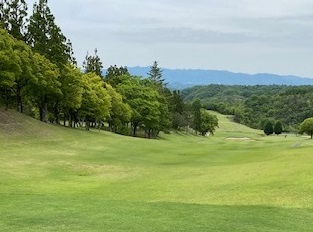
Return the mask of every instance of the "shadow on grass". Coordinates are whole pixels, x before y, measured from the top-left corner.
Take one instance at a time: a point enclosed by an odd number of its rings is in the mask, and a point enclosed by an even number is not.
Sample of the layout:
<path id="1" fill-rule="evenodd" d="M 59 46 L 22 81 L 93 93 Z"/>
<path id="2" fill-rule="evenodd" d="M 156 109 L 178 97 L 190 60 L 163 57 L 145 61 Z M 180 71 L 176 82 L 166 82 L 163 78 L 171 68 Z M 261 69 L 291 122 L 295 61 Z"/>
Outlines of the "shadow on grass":
<path id="1" fill-rule="evenodd" d="M 313 209 L 287 208 L 260 206 L 239 206 L 205 205 L 163 202 L 120 201 L 110 200 L 98 195 L 87 197 L 76 196 L 68 197 L 52 196 L 13 195 L 5 196 L 6 200 L 1 196 L 0 204 L 1 208 L 0 217 L 0 224 L 2 231 L 236 231 L 254 231 L 258 232 L 262 231 L 266 232 L 279 231 L 283 232 L 310 231 L 313 227 Z"/>

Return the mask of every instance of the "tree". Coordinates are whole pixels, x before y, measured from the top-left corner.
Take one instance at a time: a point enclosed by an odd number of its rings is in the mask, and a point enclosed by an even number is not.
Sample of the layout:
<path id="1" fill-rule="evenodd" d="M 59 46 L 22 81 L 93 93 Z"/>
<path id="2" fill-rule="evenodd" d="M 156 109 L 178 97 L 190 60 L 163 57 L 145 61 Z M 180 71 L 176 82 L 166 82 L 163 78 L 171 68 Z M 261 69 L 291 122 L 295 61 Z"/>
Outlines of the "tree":
<path id="1" fill-rule="evenodd" d="M 63 113 L 64 117 L 64 124 L 66 121 L 66 117 L 68 117 L 69 125 L 71 127 L 73 127 L 73 122 L 77 121 L 77 110 L 81 107 L 82 101 L 83 88 L 82 79 L 82 74 L 80 70 L 76 67 L 70 64 L 66 64 L 61 71 L 61 75 L 60 75 L 59 79 L 61 86 L 62 95 L 59 100 L 60 102 L 60 107 Z M 58 113 L 60 112 L 55 112 L 56 120 L 58 124 Z"/>
<path id="2" fill-rule="evenodd" d="M 11 95 L 12 90 L 11 92 L 13 86 L 14 86 L 17 76 L 21 75 L 22 71 L 21 67 L 20 66 L 20 58 L 16 52 L 14 51 L 14 47 L 17 41 L 4 30 L 0 28 L 0 82 L 1 96 L 4 100 L 5 105 L 7 109 L 9 104 L 9 99 Z"/>
<path id="3" fill-rule="evenodd" d="M 161 105 L 159 101 L 159 94 L 157 90 L 146 84 L 146 80 L 143 80 L 139 77 L 129 76 L 128 80 L 126 80 L 117 86 L 117 91 L 122 94 L 124 101 L 131 107 L 132 111 L 131 121 L 132 131 L 132 136 L 137 136 L 137 131 L 138 127 L 145 129 L 149 137 L 158 133 L 154 133 L 160 129 L 160 125 L 162 125 L 161 116 Z"/>
<path id="4" fill-rule="evenodd" d="M 33 57 L 33 70 L 35 78 L 31 79 L 27 85 L 26 90 L 28 94 L 28 97 L 33 104 L 39 108 L 39 118 L 41 121 L 48 122 L 49 103 L 53 102 L 55 98 L 59 97 L 62 93 L 60 88 L 61 84 L 58 79 L 59 75 L 59 70 L 55 64 L 51 63 L 48 59 L 41 55 L 36 52 Z"/>
<path id="5" fill-rule="evenodd" d="M 106 75 L 104 80 L 112 86 L 115 87 L 119 84 L 125 80 L 127 80 L 130 75 L 127 69 L 127 67 L 117 67 L 115 64 L 114 66 L 110 66 L 107 70 Z"/>
<path id="6" fill-rule="evenodd" d="M 31 80 L 35 78 L 36 78 L 34 74 L 33 65 L 34 65 L 33 58 L 34 55 L 30 47 L 26 45 L 23 41 L 20 41 L 16 40 L 14 47 L 14 51 L 19 58 L 19 65 L 21 69 L 21 73 L 18 75 L 16 75 L 15 81 L 14 85 L 12 89 L 14 93 L 16 101 L 16 107 L 17 111 L 23 113 L 24 109 L 24 104 L 23 100 L 27 94 L 26 89 L 26 87 Z"/>
<path id="7" fill-rule="evenodd" d="M 171 95 L 169 101 L 169 108 L 171 112 L 172 116 L 172 127 L 177 130 L 178 129 L 179 129 L 188 125 L 188 121 L 185 117 L 185 114 L 186 108 L 182 98 L 181 94 L 179 90 L 178 91 L 174 90 Z"/>
<path id="8" fill-rule="evenodd" d="M 279 121 L 277 121 L 274 126 L 274 133 L 277 135 L 281 134 L 283 130 L 282 123 Z"/>
<path id="9" fill-rule="evenodd" d="M 206 110 L 205 109 L 201 109 L 201 119 L 200 130 L 199 130 L 202 135 L 205 136 L 209 131 L 213 136 L 215 130 L 217 126 L 218 128 L 218 120 L 216 116 L 211 114 Z"/>
<path id="10" fill-rule="evenodd" d="M 86 129 L 89 129 L 90 123 L 92 120 L 96 120 L 97 122 L 101 122 L 105 120 L 109 116 L 109 112 L 111 105 L 111 100 L 110 96 L 107 91 L 104 87 L 104 83 L 101 77 L 92 72 L 82 75 L 82 83 L 83 91 L 81 108 L 79 110 L 79 114 L 80 118 L 84 119 L 86 124 Z"/>
<path id="11" fill-rule="evenodd" d="M 171 126 L 171 117 L 172 119 L 171 113 L 169 107 L 169 102 L 172 96 L 172 95 L 171 91 L 167 88 L 165 82 L 164 84 L 164 79 L 162 79 L 162 74 L 163 70 L 162 69 L 158 67 L 158 65 L 157 61 L 154 61 L 153 66 L 152 64 L 150 71 L 146 74 L 148 74 L 148 78 L 146 82 L 146 84 L 150 86 L 157 91 L 159 95 L 158 97 L 160 116 L 160 120 L 159 129 L 154 129 L 157 135 L 162 129 L 164 131 Z"/>
<path id="12" fill-rule="evenodd" d="M 103 66 L 101 61 L 97 53 L 97 49 L 94 50 L 94 55 L 89 55 L 88 52 L 83 63 L 83 68 L 85 69 L 85 73 L 89 73 L 92 72 L 101 77 L 102 79 L 103 77 L 102 72 Z"/>
<path id="13" fill-rule="evenodd" d="M 192 104 L 192 111 L 193 119 L 192 128 L 196 131 L 200 132 L 201 130 L 201 101 L 198 99 L 196 99 Z"/>
<path id="14" fill-rule="evenodd" d="M 150 71 L 146 74 L 148 74 L 148 78 L 154 82 L 155 83 L 159 85 L 163 85 L 164 79 L 162 79 L 162 73 L 163 69 L 162 71 L 158 66 L 158 65 L 157 61 L 154 61 L 153 66 L 152 64 Z"/>
<path id="15" fill-rule="evenodd" d="M 172 114 L 172 127 L 177 130 L 182 129 L 180 128 L 188 126 L 189 122 L 187 118 L 186 118 L 184 114 L 180 114 L 180 113 L 175 112 L 173 113 Z"/>
<path id="16" fill-rule="evenodd" d="M 123 102 L 122 95 L 117 92 L 110 84 L 105 84 L 105 87 L 109 94 L 111 98 L 111 106 L 109 116 L 107 120 L 109 124 L 110 129 L 116 133 L 126 133 L 122 131 L 127 127 L 124 125 L 130 121 L 132 113 L 131 107 L 127 104 Z"/>
<path id="17" fill-rule="evenodd" d="M 308 118 L 303 121 L 300 126 L 300 132 L 301 134 L 306 133 L 310 135 L 312 140 L 313 136 L 313 117 L 309 118 Z"/>
<path id="18" fill-rule="evenodd" d="M 265 124 L 264 128 L 264 132 L 266 135 L 270 135 L 273 134 L 274 130 L 273 129 L 273 125 L 271 121 L 269 121 Z"/>
<path id="19" fill-rule="evenodd" d="M 60 68 L 65 64 L 73 60 L 72 55 L 72 50 L 70 41 L 67 41 L 60 28 L 55 24 L 55 18 L 51 12 L 47 0 L 39 0 L 39 2 L 34 4 L 33 12 L 30 18 L 30 22 L 28 27 L 27 42 L 33 49 L 33 51 L 38 53 L 44 56 Z"/>
<path id="20" fill-rule="evenodd" d="M 3 0 L 1 1 L 0 2 L 0 24 L 2 24 L 3 28 L 7 30 L 12 36 L 19 40 L 24 40 L 25 42 L 26 26 L 27 21 L 28 23 L 27 14 L 27 5 L 25 1 L 26 0 Z"/>
<path id="21" fill-rule="evenodd" d="M 172 93 L 172 94 L 170 102 L 170 107 L 172 112 L 177 112 L 175 113 L 183 114 L 184 110 L 184 103 L 183 99 L 181 95 L 181 92 L 178 90 L 174 90 Z"/>

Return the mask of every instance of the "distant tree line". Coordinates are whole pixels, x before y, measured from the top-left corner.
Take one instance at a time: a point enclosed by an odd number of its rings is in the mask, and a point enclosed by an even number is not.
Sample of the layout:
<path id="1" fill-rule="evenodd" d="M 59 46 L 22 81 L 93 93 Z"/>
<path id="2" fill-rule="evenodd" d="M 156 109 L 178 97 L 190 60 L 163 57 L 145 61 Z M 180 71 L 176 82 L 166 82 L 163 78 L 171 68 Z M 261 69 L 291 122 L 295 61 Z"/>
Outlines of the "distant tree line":
<path id="1" fill-rule="evenodd" d="M 117 67 L 116 65 L 109 67 L 106 74 L 102 73 L 103 66 L 96 49 L 93 54 L 87 54 L 83 66 L 83 70 L 79 69 L 73 52 L 71 41 L 64 36 L 60 28 L 55 22 L 55 18 L 49 9 L 47 0 L 40 0 L 34 4 L 32 15 L 28 18 L 27 3 L 23 0 L 5 0 L 0 2 L 0 104 L 8 108 L 15 107 L 17 111 L 28 114 L 42 121 L 73 127 L 83 126 L 87 129 L 94 128 L 106 128 L 116 133 L 136 136 L 157 137 L 160 131 L 168 132 L 172 129 L 180 130 L 190 128 L 204 136 L 207 132 L 213 133 L 218 124 L 217 118 L 203 109 L 200 101 L 195 99 L 194 103 L 185 104 L 179 91 L 170 91 L 162 78 L 162 70 L 158 67 L 158 63 L 154 61 L 147 78 L 130 75 L 126 67 Z"/>
<path id="2" fill-rule="evenodd" d="M 183 90 L 182 96 L 185 102 L 191 102 L 199 98 L 206 109 L 214 110 L 224 114 L 234 115 L 234 121 L 247 125 L 253 128 L 264 130 L 265 122 L 270 121 L 273 127 L 278 120 L 281 123 L 284 131 L 298 131 L 300 123 L 305 119 L 313 116 L 313 86 L 285 86 L 281 85 L 259 86 L 235 86 L 213 85 L 209 85 L 205 86 L 199 86 Z"/>

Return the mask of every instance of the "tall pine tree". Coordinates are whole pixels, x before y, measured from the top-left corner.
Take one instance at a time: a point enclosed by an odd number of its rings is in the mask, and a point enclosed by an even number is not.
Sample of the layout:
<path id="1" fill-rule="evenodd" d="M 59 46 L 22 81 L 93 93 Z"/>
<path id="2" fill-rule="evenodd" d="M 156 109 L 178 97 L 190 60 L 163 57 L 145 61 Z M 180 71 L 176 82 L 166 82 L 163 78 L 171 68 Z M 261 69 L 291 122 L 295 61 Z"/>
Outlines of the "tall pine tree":
<path id="1" fill-rule="evenodd" d="M 34 4 L 33 11 L 28 28 L 27 40 L 28 44 L 32 47 L 34 52 L 38 52 L 39 54 L 43 55 L 53 63 L 57 65 L 59 68 L 68 62 L 72 60 L 72 49 L 70 41 L 68 41 L 61 31 L 60 27 L 55 24 L 55 18 L 51 12 L 47 0 L 39 0 L 39 2 Z"/>
<path id="2" fill-rule="evenodd" d="M 150 71 L 146 74 L 148 74 L 148 78 L 152 81 L 159 85 L 163 86 L 164 84 L 164 79 L 162 79 L 162 74 L 163 70 L 159 67 L 158 68 L 158 64 L 157 61 L 154 61 L 153 66 L 152 64 Z"/>
<path id="3" fill-rule="evenodd" d="M 97 53 L 97 47 L 94 51 L 94 55 L 89 55 L 88 52 L 83 63 L 83 68 L 85 69 L 85 73 L 89 73 L 92 72 L 96 74 L 102 78 L 103 78 L 102 72 L 103 66 L 101 61 Z"/>
<path id="4" fill-rule="evenodd" d="M 8 31 L 12 36 L 19 40 L 25 40 L 26 31 L 27 27 L 26 25 L 28 21 L 27 16 L 27 5 L 25 0 L 4 0 L 0 1 L 0 24 L 2 24 L 2 27 Z"/>

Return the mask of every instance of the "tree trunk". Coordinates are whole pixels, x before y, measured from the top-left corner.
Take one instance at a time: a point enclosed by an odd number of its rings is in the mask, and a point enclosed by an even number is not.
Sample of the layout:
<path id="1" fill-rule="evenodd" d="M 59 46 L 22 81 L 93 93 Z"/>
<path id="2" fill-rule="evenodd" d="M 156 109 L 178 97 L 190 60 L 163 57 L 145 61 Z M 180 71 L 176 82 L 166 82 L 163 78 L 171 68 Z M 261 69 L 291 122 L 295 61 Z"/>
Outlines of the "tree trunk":
<path id="1" fill-rule="evenodd" d="M 64 119 L 63 124 L 65 127 L 66 125 L 66 116 L 64 112 L 64 114 L 63 121 Z"/>
<path id="2" fill-rule="evenodd" d="M 40 105 L 39 109 L 40 117 L 40 121 L 46 122 L 47 124 L 48 120 L 48 105 L 46 101 L 44 99 Z"/>
<path id="3" fill-rule="evenodd" d="M 71 108 L 69 111 L 69 127 L 73 127 L 73 113 Z"/>
<path id="4" fill-rule="evenodd" d="M 133 123 L 133 137 L 136 137 L 136 134 L 138 123 Z"/>
<path id="5" fill-rule="evenodd" d="M 90 122 L 88 118 L 86 118 L 85 123 L 85 129 L 88 130 L 90 129 Z"/>

